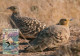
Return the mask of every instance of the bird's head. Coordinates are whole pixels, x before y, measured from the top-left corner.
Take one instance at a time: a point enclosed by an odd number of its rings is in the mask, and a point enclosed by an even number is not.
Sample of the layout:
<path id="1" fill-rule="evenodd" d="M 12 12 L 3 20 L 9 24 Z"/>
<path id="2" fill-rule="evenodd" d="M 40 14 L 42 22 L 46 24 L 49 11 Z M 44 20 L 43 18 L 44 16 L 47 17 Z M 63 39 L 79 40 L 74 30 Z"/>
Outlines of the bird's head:
<path id="1" fill-rule="evenodd" d="M 70 21 L 72 21 L 72 19 L 60 19 L 59 24 L 59 25 L 63 25 L 68 26 Z"/>
<path id="2" fill-rule="evenodd" d="M 18 8 L 15 6 L 11 6 L 6 9 L 9 9 L 13 12 L 17 12 Z"/>

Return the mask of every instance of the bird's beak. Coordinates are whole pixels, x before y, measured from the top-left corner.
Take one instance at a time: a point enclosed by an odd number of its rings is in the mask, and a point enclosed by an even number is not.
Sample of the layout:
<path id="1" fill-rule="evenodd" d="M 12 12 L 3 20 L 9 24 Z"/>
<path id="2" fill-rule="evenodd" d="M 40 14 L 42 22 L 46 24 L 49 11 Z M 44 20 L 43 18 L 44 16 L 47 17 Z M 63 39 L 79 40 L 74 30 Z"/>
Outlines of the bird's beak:
<path id="1" fill-rule="evenodd" d="M 71 22 L 73 19 L 70 19 Z"/>

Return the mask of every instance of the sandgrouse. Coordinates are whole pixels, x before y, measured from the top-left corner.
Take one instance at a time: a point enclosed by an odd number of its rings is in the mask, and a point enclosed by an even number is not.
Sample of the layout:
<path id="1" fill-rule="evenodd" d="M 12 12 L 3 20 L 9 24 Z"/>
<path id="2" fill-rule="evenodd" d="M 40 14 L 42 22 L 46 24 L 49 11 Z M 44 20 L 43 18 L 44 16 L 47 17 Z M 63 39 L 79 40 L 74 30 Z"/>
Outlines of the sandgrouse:
<path id="1" fill-rule="evenodd" d="M 69 21 L 71 20 L 67 19 L 62 19 L 60 20 L 58 25 L 54 25 L 47 27 L 43 30 L 37 35 L 36 39 L 35 39 L 31 42 L 30 43 L 31 45 L 25 48 L 25 50 L 29 51 L 33 51 L 31 52 L 36 51 L 42 51 L 46 49 L 47 48 L 52 48 L 57 47 L 61 45 L 63 45 L 68 42 L 70 34 L 69 27 Z"/>
<path id="2" fill-rule="evenodd" d="M 35 38 L 36 35 L 42 30 L 46 27 L 46 24 L 40 22 L 39 20 L 27 17 L 21 17 L 18 9 L 16 6 L 12 6 L 7 8 L 8 10 L 9 8 L 12 12 L 11 18 L 14 22 L 16 25 L 20 30 L 25 37 L 26 38 Z M 12 24 L 15 29 L 16 27 L 15 28 L 13 24 Z"/>
<path id="3" fill-rule="evenodd" d="M 12 43 L 14 43 L 12 38 L 8 36 L 8 33 L 6 31 L 5 34 L 3 38 L 6 42 L 8 44 L 8 48 Z"/>

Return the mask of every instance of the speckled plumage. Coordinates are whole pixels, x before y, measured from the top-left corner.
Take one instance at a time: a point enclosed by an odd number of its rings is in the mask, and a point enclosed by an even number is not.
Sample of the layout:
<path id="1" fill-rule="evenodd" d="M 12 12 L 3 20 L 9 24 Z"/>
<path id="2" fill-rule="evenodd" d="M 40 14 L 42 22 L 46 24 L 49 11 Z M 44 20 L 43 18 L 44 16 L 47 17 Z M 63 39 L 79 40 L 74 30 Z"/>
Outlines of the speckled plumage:
<path id="1" fill-rule="evenodd" d="M 13 12 L 11 18 L 20 30 L 25 37 L 28 38 L 35 38 L 36 35 L 47 26 L 45 24 L 40 22 L 39 20 L 27 17 L 21 17 L 18 11 L 18 8 L 14 7 L 16 6 L 12 6 L 7 9 L 9 9 Z M 14 25 L 13 27 L 15 28 Z"/>
<path id="2" fill-rule="evenodd" d="M 61 19 L 59 23 L 63 23 L 64 22 L 64 23 L 62 26 L 61 24 L 57 25 L 53 25 L 47 28 L 46 28 L 40 32 L 37 36 L 37 38 L 33 40 L 30 44 L 32 45 L 24 49 L 27 49 L 27 51 L 42 51 L 47 48 L 52 48 L 57 47 L 61 45 L 63 45 L 68 42 L 70 34 L 68 23 L 68 21 L 70 20 L 68 20 Z M 61 21 L 63 20 L 63 22 Z M 66 21 L 67 23 L 65 23 Z"/>

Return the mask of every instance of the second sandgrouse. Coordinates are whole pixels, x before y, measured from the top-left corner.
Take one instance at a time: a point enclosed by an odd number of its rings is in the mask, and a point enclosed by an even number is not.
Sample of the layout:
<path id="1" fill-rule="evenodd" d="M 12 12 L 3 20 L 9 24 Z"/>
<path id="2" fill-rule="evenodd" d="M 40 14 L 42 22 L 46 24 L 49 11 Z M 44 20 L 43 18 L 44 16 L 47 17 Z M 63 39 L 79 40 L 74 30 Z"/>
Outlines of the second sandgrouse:
<path id="1" fill-rule="evenodd" d="M 58 25 L 53 25 L 49 27 L 48 27 L 43 30 L 38 34 L 36 39 L 34 39 L 31 43 L 30 42 L 31 46 L 25 48 L 25 50 L 30 51 L 42 51 L 46 49 L 47 48 L 52 48 L 57 47 L 61 45 L 63 45 L 68 42 L 70 34 L 69 27 L 69 21 L 71 20 L 67 19 L 62 19 L 60 20 Z"/>

